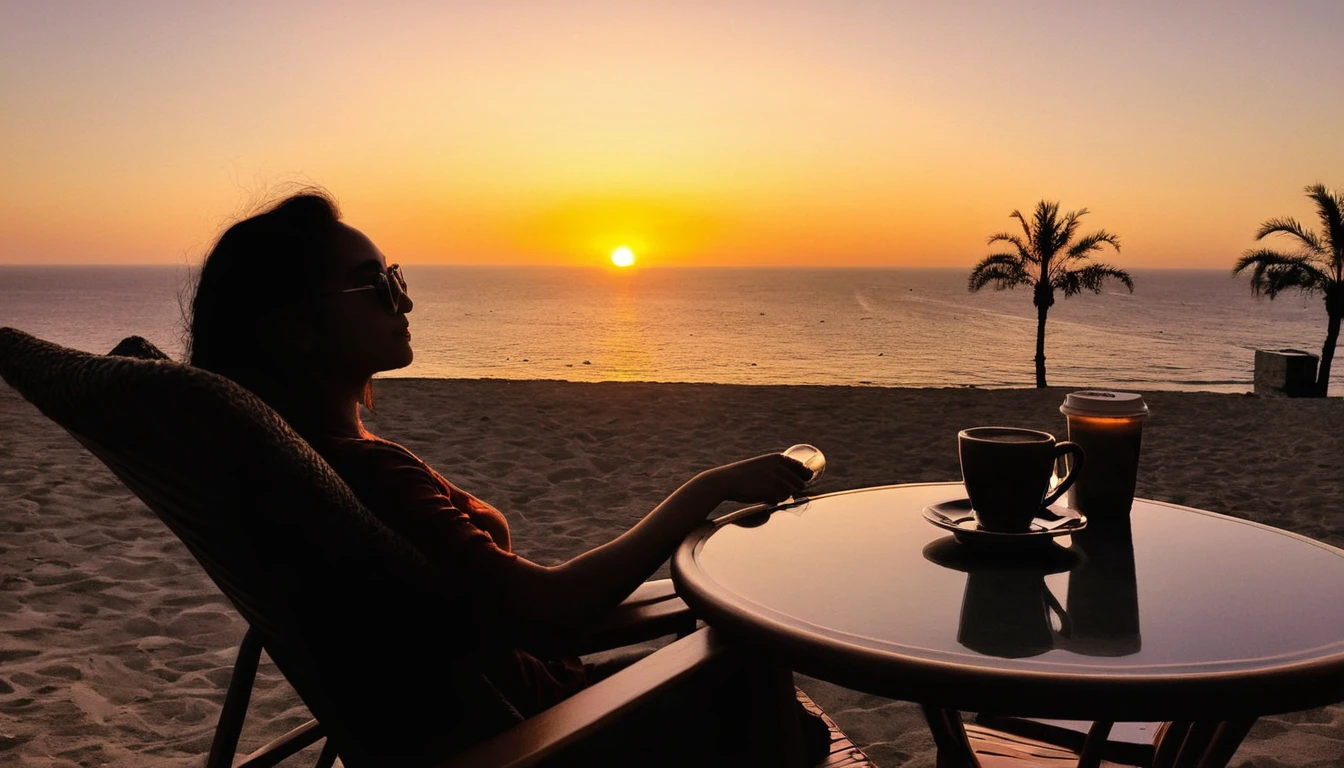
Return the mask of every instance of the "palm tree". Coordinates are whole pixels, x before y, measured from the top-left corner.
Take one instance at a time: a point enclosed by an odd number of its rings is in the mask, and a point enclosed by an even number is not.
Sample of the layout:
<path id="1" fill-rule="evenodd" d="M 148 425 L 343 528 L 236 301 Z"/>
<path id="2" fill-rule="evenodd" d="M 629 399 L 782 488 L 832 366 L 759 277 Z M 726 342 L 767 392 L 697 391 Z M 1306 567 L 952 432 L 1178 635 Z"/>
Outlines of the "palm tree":
<path id="1" fill-rule="evenodd" d="M 1088 290 L 1100 294 L 1103 283 L 1110 278 L 1118 280 L 1133 293 L 1133 280 L 1127 272 L 1106 264 L 1091 263 L 1091 253 L 1109 245 L 1119 253 L 1119 237 L 1102 230 L 1075 239 L 1081 217 L 1088 213 L 1086 208 L 1059 215 L 1059 203 L 1041 200 L 1030 220 L 1016 209 L 1009 215 L 1020 222 L 1024 235 L 1002 232 L 989 236 L 987 243 L 1007 242 L 1016 251 L 990 254 L 975 266 L 969 275 L 968 288 L 972 293 L 991 283 L 998 290 L 1027 286 L 1033 286 L 1033 303 L 1037 309 L 1037 332 L 1035 366 L 1037 387 L 1046 387 L 1045 352 L 1045 327 L 1048 310 L 1054 303 L 1054 294 L 1057 289 L 1067 298 Z"/>
<path id="2" fill-rule="evenodd" d="M 1296 289 L 1303 294 L 1322 293 L 1328 318 L 1327 332 L 1322 351 L 1316 385 L 1318 397 L 1327 394 L 1331 366 L 1344 310 L 1344 221 L 1340 215 L 1344 205 L 1344 194 L 1331 192 L 1320 183 L 1305 187 L 1305 194 L 1315 202 L 1324 231 L 1323 236 L 1307 229 L 1290 217 L 1269 219 L 1262 224 L 1256 235 L 1257 242 L 1271 234 L 1285 235 L 1295 240 L 1299 248 L 1294 254 L 1263 248 L 1246 250 L 1233 269 L 1234 276 L 1251 267 L 1251 290 L 1257 296 L 1263 293 L 1272 300 L 1282 291 Z"/>

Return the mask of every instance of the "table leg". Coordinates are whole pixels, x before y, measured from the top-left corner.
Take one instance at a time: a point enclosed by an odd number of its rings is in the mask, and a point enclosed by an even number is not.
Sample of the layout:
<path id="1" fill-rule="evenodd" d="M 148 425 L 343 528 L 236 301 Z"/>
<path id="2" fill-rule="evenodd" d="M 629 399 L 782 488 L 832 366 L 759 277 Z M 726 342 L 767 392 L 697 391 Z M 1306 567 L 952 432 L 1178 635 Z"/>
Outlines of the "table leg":
<path id="1" fill-rule="evenodd" d="M 1172 768 L 1192 725 L 1190 721 L 1176 721 L 1168 724 L 1158 741 L 1153 763 L 1153 768 Z"/>
<path id="2" fill-rule="evenodd" d="M 937 768 L 979 768 L 979 762 L 975 755 L 965 732 L 960 713 L 956 710 L 939 708 L 922 703 L 921 708 L 934 738 L 937 750 Z"/>
<path id="3" fill-rule="evenodd" d="M 1230 761 L 1257 718 L 1249 718 L 1242 720 L 1227 721 L 1220 724 L 1211 742 L 1207 747 L 1199 764 L 1199 768 L 1224 768 Z"/>
<path id="4" fill-rule="evenodd" d="M 792 768 L 806 768 L 806 751 L 798 713 L 799 709 L 792 670 L 767 662 L 753 663 L 749 671 L 753 705 L 750 727 L 754 730 L 753 744 L 759 764 Z"/>
<path id="5" fill-rule="evenodd" d="M 1208 721 L 1197 721 L 1192 724 L 1181 746 L 1172 768 L 1197 768 L 1207 747 L 1216 735 L 1219 723 Z"/>
<path id="6" fill-rule="evenodd" d="M 1152 768 L 1224 768 L 1231 759 L 1257 718 L 1237 720 L 1220 722 L 1212 721 L 1172 723 L 1170 728 L 1160 741 Z"/>
<path id="7" fill-rule="evenodd" d="M 1089 730 L 1085 738 L 1079 757 L 1077 768 L 1100 768 L 1104 752 L 1110 733 L 1114 726 L 1114 721 L 1096 721 Z"/>

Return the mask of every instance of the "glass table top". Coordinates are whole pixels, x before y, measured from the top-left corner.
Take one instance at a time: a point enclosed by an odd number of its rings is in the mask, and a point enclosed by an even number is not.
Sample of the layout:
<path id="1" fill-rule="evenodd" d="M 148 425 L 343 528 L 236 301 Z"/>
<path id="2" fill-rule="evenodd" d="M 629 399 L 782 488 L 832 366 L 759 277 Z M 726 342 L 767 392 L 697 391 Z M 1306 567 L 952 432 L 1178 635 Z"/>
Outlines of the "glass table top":
<path id="1" fill-rule="evenodd" d="M 883 652 L 947 663 L 968 662 L 982 668 L 1116 676 L 1249 671 L 1344 653 L 1344 552 L 1288 533 L 1228 517 L 1136 499 L 1129 524 L 1105 526 L 1096 523 L 1035 553 L 974 553 L 922 517 L 924 506 L 965 496 L 961 484 L 894 486 L 833 494 L 702 532 L 689 561 L 679 554 L 679 568 L 696 568 L 698 581 L 745 612 L 822 637 Z"/>

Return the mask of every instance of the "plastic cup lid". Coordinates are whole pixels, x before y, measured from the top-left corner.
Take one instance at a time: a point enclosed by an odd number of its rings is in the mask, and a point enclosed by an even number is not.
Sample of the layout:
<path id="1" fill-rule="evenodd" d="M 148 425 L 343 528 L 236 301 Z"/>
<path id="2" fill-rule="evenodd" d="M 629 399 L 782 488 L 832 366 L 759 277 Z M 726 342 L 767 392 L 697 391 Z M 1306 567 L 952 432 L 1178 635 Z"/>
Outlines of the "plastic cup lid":
<path id="1" fill-rule="evenodd" d="M 1066 415 L 1113 417 L 1145 417 L 1149 415 L 1149 410 L 1141 395 L 1137 393 L 1120 392 L 1101 390 L 1085 390 L 1068 394 L 1059 410 Z"/>

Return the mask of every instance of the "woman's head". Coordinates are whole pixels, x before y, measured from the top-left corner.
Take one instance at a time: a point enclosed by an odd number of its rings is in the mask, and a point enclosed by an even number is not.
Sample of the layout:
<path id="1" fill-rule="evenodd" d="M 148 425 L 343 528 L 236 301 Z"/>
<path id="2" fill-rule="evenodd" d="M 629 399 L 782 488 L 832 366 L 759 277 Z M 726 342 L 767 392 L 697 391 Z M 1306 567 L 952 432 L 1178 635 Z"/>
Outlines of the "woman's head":
<path id="1" fill-rule="evenodd" d="M 390 271 L 382 254 L 364 234 L 342 223 L 335 202 L 319 190 L 294 195 L 228 228 L 212 248 L 201 268 L 191 311 L 189 360 L 193 365 L 226 375 L 258 393 L 292 422 L 308 420 L 303 404 L 354 389 L 369 406 L 368 380 L 376 372 L 404 367 L 412 361 L 405 314 L 413 308 L 397 270 Z"/>

